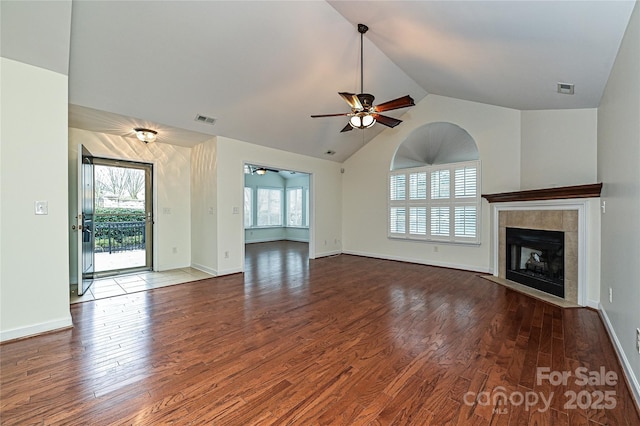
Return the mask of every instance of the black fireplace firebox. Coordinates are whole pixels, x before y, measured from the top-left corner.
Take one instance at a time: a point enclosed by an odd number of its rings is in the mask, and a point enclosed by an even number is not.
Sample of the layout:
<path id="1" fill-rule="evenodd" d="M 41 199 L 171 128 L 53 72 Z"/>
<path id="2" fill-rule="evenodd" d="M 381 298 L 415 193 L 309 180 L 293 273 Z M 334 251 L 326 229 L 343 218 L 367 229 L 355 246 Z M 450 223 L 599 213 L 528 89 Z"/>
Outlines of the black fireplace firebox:
<path id="1" fill-rule="evenodd" d="M 559 297 L 564 298 L 564 233 L 560 231 L 549 231 L 506 227 L 506 278 Z"/>

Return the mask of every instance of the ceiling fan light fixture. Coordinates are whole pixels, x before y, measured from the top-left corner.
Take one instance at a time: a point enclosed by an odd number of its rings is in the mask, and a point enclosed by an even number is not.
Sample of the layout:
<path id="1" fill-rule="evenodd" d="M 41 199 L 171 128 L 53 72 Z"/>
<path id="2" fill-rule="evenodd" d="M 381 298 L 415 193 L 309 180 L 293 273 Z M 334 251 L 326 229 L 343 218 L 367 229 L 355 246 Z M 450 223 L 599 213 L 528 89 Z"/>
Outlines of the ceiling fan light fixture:
<path id="1" fill-rule="evenodd" d="M 135 128 L 134 130 L 136 134 L 136 137 L 141 141 L 145 143 L 147 143 L 155 141 L 157 136 L 157 131 L 151 130 L 152 129 L 140 128 Z"/>
<path id="2" fill-rule="evenodd" d="M 374 125 L 376 121 L 373 116 L 365 113 L 358 113 L 350 118 L 349 123 L 353 128 L 362 129 L 368 128 Z"/>

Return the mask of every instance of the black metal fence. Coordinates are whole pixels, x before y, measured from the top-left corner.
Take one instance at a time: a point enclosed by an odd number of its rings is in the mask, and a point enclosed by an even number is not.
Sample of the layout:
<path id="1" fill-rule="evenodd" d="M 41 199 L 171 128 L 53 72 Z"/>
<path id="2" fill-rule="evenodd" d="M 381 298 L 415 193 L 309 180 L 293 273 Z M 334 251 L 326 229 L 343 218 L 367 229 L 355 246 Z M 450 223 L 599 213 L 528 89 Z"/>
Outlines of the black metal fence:
<path id="1" fill-rule="evenodd" d="M 145 250 L 145 221 L 137 221 L 133 222 L 129 221 L 127 222 L 95 222 L 95 248 L 96 252 L 108 252 L 109 254 L 131 250 Z"/>

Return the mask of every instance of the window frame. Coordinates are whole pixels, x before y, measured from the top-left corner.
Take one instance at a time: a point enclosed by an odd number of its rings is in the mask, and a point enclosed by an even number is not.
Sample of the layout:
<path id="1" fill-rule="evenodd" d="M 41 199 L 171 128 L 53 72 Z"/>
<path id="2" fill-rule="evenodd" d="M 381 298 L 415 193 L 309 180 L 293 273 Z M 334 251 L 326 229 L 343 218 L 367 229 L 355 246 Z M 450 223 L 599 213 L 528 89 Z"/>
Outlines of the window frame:
<path id="1" fill-rule="evenodd" d="M 480 159 L 462 162 L 429 166 L 425 166 L 396 170 L 389 172 L 387 191 L 388 208 L 387 225 L 388 238 L 393 239 L 450 243 L 472 245 L 479 245 L 481 241 L 481 166 Z M 447 235 L 433 235 L 432 230 L 432 214 L 437 208 L 448 214 L 448 230 Z M 456 234 L 456 230 L 460 231 L 460 223 L 456 221 L 456 213 L 460 214 L 460 208 L 467 209 L 472 206 L 475 210 L 475 235 L 466 235 L 474 226 L 462 224 L 463 233 Z M 448 197 L 432 198 L 434 191 L 432 184 L 434 174 L 440 176 L 445 169 L 448 173 Z M 476 168 L 475 176 L 462 172 L 462 186 L 457 187 L 464 189 L 463 196 L 456 194 L 456 171 L 465 170 L 469 168 Z M 404 208 L 404 226 L 399 226 L 396 218 L 392 218 L 392 213 L 399 211 Z M 470 196 L 469 185 L 473 185 L 473 176 L 475 180 L 475 194 Z M 416 190 L 413 184 L 419 181 L 426 186 Z M 439 183 L 434 193 L 446 192 Z M 404 194 L 404 198 L 392 199 L 393 194 Z M 461 216 L 465 219 L 473 217 L 472 211 Z M 426 223 L 422 223 L 422 216 L 426 207 Z M 426 182 L 417 176 L 426 174 Z M 404 188 L 397 182 L 404 180 Z M 413 194 L 421 195 L 412 198 Z M 422 196 L 425 191 L 427 196 Z"/>
<path id="2" fill-rule="evenodd" d="M 296 186 L 292 187 L 285 187 L 285 216 L 284 227 L 293 228 L 306 228 L 309 226 L 305 226 L 305 206 L 304 208 L 305 201 L 304 199 L 305 195 L 304 186 Z M 290 199 L 290 192 L 295 191 L 300 191 L 300 225 L 289 224 L 290 208 L 291 204 Z"/>
<path id="3" fill-rule="evenodd" d="M 256 208 L 255 217 L 256 219 L 254 228 L 272 228 L 285 227 L 284 222 L 285 207 L 286 208 L 284 197 L 285 198 L 284 188 L 279 187 L 257 186 L 255 189 L 255 210 Z M 279 224 L 269 224 L 265 225 L 260 223 L 259 198 L 261 190 L 271 191 L 280 193 L 280 212 L 279 216 L 280 222 Z"/>
<path id="4" fill-rule="evenodd" d="M 245 186 L 243 194 L 243 214 L 244 216 L 243 221 L 244 229 L 249 229 L 255 227 L 254 217 L 255 203 L 255 192 L 253 187 L 249 186 Z M 249 204 L 247 207 L 247 192 L 249 195 Z M 247 221 L 249 223 L 247 226 Z"/>

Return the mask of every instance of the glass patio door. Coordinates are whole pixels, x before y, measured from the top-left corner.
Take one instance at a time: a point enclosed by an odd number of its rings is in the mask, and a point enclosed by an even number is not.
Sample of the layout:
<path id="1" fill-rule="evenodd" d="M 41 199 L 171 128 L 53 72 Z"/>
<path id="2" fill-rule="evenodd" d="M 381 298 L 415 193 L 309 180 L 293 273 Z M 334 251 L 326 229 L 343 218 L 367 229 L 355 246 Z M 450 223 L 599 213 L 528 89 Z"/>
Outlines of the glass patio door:
<path id="1" fill-rule="evenodd" d="M 107 276 L 121 273 L 152 269 L 153 253 L 152 164 L 94 158 L 95 187 L 95 212 L 94 216 L 95 238 L 95 276 Z"/>

